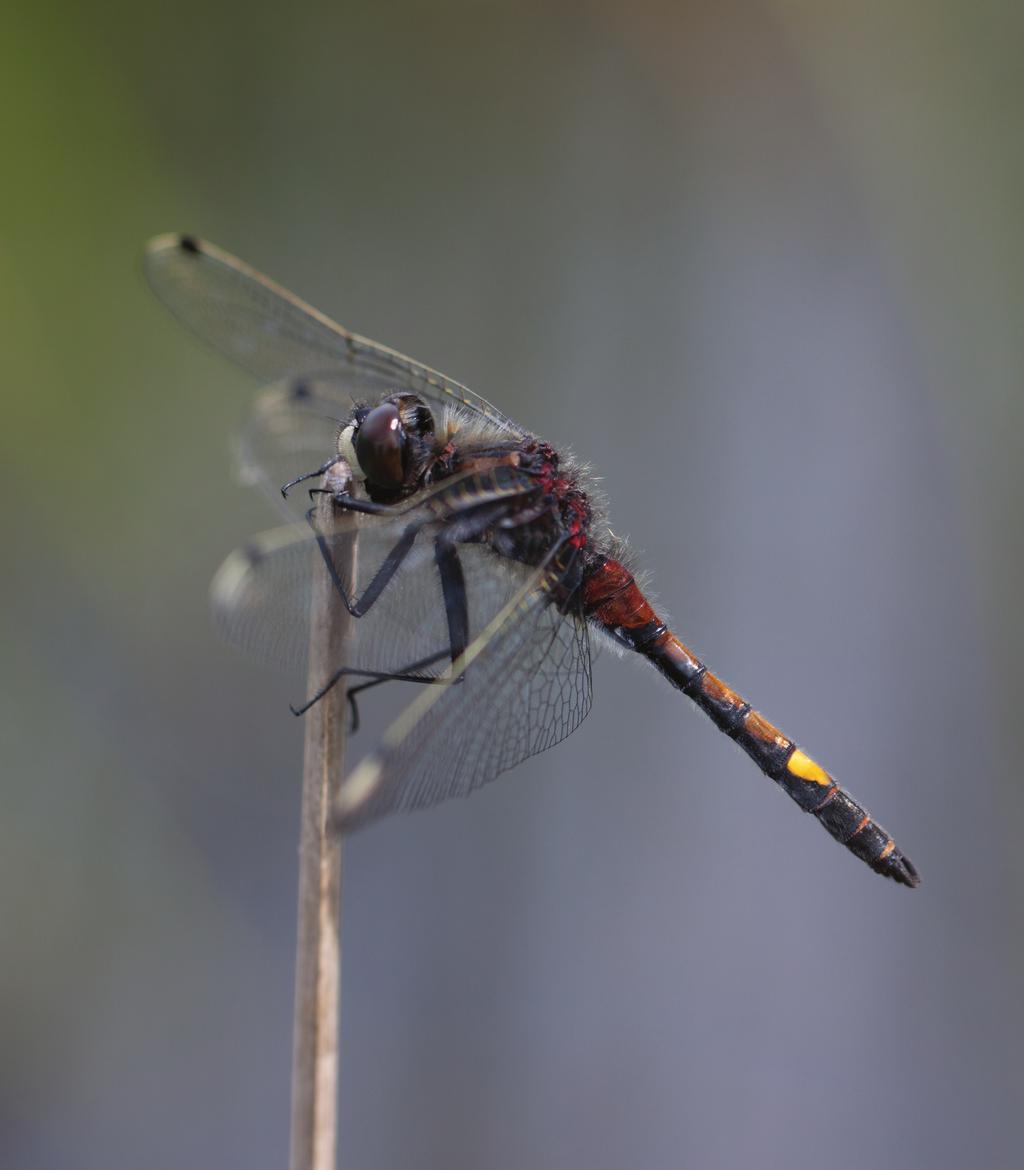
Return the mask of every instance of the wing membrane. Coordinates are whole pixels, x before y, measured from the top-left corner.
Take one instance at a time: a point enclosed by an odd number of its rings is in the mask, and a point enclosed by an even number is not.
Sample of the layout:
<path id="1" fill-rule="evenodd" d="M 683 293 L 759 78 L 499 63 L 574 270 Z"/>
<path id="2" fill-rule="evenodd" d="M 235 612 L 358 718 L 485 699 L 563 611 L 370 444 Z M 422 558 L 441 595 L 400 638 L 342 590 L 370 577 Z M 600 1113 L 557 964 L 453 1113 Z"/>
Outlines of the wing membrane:
<path id="1" fill-rule="evenodd" d="M 188 236 L 166 235 L 150 241 L 143 262 L 150 285 L 173 314 L 196 334 L 262 380 L 270 382 L 325 374 L 343 380 L 355 395 L 408 390 L 441 405 L 457 403 L 481 415 L 512 435 L 522 431 L 495 407 L 459 383 L 402 354 L 345 329 L 255 269 L 213 245 Z"/>
<path id="2" fill-rule="evenodd" d="M 462 683 L 425 687 L 391 726 L 378 749 L 359 764 L 344 783 L 335 817 L 339 829 L 350 831 L 391 812 L 429 806 L 454 796 L 466 795 L 527 758 L 555 745 L 577 728 L 589 711 L 592 697 L 589 632 L 579 610 L 563 613 L 551 598 L 565 570 L 561 554 L 556 552 L 548 564 L 535 571 L 473 642 L 453 670 L 464 677 Z"/>
<path id="3" fill-rule="evenodd" d="M 300 486 L 285 499 L 280 492 L 281 486 L 320 467 L 335 454 L 338 432 L 348 419 L 352 408 L 352 397 L 335 378 L 319 377 L 291 381 L 268 388 L 257 397 L 251 414 L 232 444 L 236 473 L 243 483 L 258 489 L 285 520 L 301 521 L 309 505 L 308 494 Z"/>

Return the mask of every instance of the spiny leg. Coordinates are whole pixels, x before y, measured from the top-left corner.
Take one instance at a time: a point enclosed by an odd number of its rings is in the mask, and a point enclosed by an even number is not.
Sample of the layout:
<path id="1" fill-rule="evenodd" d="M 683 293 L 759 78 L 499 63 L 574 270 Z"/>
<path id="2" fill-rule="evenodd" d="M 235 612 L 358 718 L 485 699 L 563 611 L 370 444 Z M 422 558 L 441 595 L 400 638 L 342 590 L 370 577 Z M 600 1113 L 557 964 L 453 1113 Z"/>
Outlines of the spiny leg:
<path id="1" fill-rule="evenodd" d="M 465 578 L 457 548 L 458 543 L 477 539 L 509 505 L 505 500 L 500 505 L 468 510 L 453 517 L 448 527 L 435 539 L 435 554 L 449 634 L 449 648 L 418 661 L 397 672 L 384 672 L 342 667 L 301 706 L 291 708 L 294 715 L 303 715 L 346 675 L 367 676 L 371 681 L 351 689 L 347 696 L 352 704 L 353 732 L 358 725 L 358 710 L 352 695 L 373 685 L 389 681 L 405 681 L 425 683 L 461 683 L 463 678 L 424 676 L 413 673 L 448 656 L 454 666 L 466 651 L 470 641 L 468 605 Z M 335 586 L 349 611 L 355 617 L 362 617 L 379 597 L 397 571 L 426 520 L 413 521 L 387 556 L 358 602 L 351 602 L 343 586 L 322 533 L 317 529 L 312 508 L 307 517 Z M 392 510 L 373 504 L 374 509 Z"/>
<path id="2" fill-rule="evenodd" d="M 311 471 L 296 477 L 281 486 L 280 491 L 283 498 L 287 499 L 289 491 L 299 484 L 315 478 L 321 477 L 342 461 L 342 456 L 335 455 L 319 467 Z"/>
<path id="3" fill-rule="evenodd" d="M 355 695 L 387 682 L 398 681 L 426 684 L 449 684 L 463 681 L 442 676 L 426 676 L 414 673 L 449 658 L 451 651 L 447 648 L 413 663 L 409 664 L 394 673 L 382 673 L 368 681 L 349 688 L 346 692 L 346 698 L 350 705 L 352 718 L 350 733 L 355 734 L 359 727 L 359 718 Z"/>
<path id="4" fill-rule="evenodd" d="M 380 597 L 410 551 L 418 533 L 434 517 L 426 515 L 411 521 L 402 536 L 381 564 L 373 578 L 357 601 L 350 599 L 338 572 L 325 537 L 316 524 L 316 508 L 310 508 L 306 516 L 334 585 L 352 617 L 362 617 Z M 502 501 L 496 506 L 466 509 L 469 514 L 453 513 L 451 526 L 458 534 L 444 533 L 438 538 L 438 546 L 443 544 L 447 552 L 436 554 L 444 590 L 446 572 L 451 577 L 453 589 L 461 589 L 464 604 L 464 583 L 455 548 L 458 541 L 474 540 L 509 507 L 508 501 Z M 402 514 L 392 506 L 379 504 L 336 493 L 327 493 L 332 495 L 336 504 L 346 510 L 372 515 Z M 468 634 L 458 649 L 460 654 L 468 643 Z M 452 616 L 447 591 L 446 604 L 451 624 Z M 327 489 L 312 489 L 311 494 Z"/>
<path id="5" fill-rule="evenodd" d="M 294 715 L 302 715 L 327 694 L 344 676 L 355 676 L 369 678 L 371 682 L 353 689 L 361 690 L 377 683 L 392 681 L 406 681 L 431 683 L 461 681 L 456 679 L 417 675 L 416 672 L 448 656 L 453 664 L 463 655 L 469 643 L 468 601 L 463 571 L 455 544 L 448 537 L 440 536 L 435 543 L 435 555 L 445 607 L 449 634 L 449 646 L 444 650 L 410 664 L 398 672 L 382 672 L 341 666 L 303 705 L 290 707 Z M 363 609 L 364 613 L 379 595 L 397 567 L 397 563 Z M 383 573 L 383 566 L 363 595 L 364 600 Z M 357 708 L 353 705 L 353 721 L 358 726 Z M 399 550 L 397 545 L 384 564 Z M 399 557 L 398 564 L 407 552 L 407 547 Z"/>
<path id="6" fill-rule="evenodd" d="M 507 518 L 527 492 L 519 492 L 479 503 L 464 493 L 459 504 L 448 513 L 444 530 L 438 538 L 438 546 L 445 549 L 436 553 L 444 589 L 446 573 L 451 583 L 451 592 L 445 593 L 449 624 L 453 621 L 452 599 L 455 591 L 461 590 L 464 604 L 464 582 L 455 547 L 458 543 L 476 540 L 491 526 Z M 338 572 L 325 537 L 316 524 L 316 508 L 310 508 L 306 516 L 338 594 L 352 616 L 361 617 L 369 610 L 387 586 L 411 548 L 419 531 L 429 523 L 438 519 L 436 514 L 426 511 L 410 522 L 402 536 L 380 566 L 359 600 L 350 599 Z M 372 516 L 399 516 L 412 510 L 353 497 L 347 490 L 313 488 L 309 495 L 328 494 L 336 506 L 344 510 Z M 453 652 L 453 660 L 468 646 L 468 629 L 466 636 L 456 643 L 459 652 Z M 320 471 L 330 467 L 340 460 L 330 460 Z M 316 472 L 299 479 L 311 478 Z"/>
<path id="7" fill-rule="evenodd" d="M 469 627 L 468 604 L 464 574 L 455 544 L 443 534 L 435 541 L 435 558 L 438 568 L 449 634 L 451 658 L 453 665 L 469 645 Z"/>
<path id="8" fill-rule="evenodd" d="M 346 696 L 352 706 L 353 724 L 351 729 L 354 733 L 358 727 L 358 712 L 353 696 L 357 693 L 374 686 L 391 681 L 402 681 L 431 684 L 448 683 L 453 680 L 442 677 L 420 675 L 415 673 L 449 657 L 450 651 L 448 647 L 409 664 L 395 672 L 376 671 L 350 667 L 340 667 L 303 705 L 290 707 L 294 715 L 301 716 L 320 700 L 344 677 L 362 677 L 371 680 L 348 689 Z"/>
<path id="9" fill-rule="evenodd" d="M 334 586 L 351 616 L 359 618 L 365 615 L 379 598 L 398 570 L 411 549 L 418 533 L 426 520 L 418 520 L 410 523 L 403 534 L 385 557 L 371 581 L 357 600 L 351 599 L 341 579 L 324 535 L 317 526 L 315 520 L 315 509 L 310 509 L 307 518 Z"/>

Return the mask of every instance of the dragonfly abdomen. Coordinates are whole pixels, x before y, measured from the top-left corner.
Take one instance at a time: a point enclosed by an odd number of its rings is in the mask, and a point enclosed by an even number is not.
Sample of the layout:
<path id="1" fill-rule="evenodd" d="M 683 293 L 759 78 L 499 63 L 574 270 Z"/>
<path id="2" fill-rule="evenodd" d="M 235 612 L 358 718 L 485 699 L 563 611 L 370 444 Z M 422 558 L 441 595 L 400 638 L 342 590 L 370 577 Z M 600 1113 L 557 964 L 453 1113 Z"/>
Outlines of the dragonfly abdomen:
<path id="1" fill-rule="evenodd" d="M 813 814 L 828 832 L 877 872 L 911 887 L 919 883 L 917 872 L 886 831 L 829 774 L 710 670 L 665 626 L 643 594 L 630 572 L 617 561 L 606 558 L 592 564 L 583 587 L 586 614 L 620 643 L 642 654 L 675 686 L 695 702 L 723 732 L 735 741 L 802 809 Z"/>

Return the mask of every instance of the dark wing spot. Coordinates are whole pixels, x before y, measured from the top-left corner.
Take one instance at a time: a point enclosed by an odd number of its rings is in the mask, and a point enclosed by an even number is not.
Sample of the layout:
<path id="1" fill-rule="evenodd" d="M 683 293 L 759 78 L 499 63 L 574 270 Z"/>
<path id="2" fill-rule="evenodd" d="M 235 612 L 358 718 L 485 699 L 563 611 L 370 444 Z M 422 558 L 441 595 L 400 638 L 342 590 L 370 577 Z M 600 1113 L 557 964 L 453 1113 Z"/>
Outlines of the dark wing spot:
<path id="1" fill-rule="evenodd" d="M 307 382 L 299 381 L 292 385 L 290 393 L 292 400 L 297 401 L 303 401 L 312 398 L 312 391 Z"/>
<path id="2" fill-rule="evenodd" d="M 181 250 L 189 254 L 198 255 L 201 251 L 200 243 L 196 237 L 189 235 L 183 235 L 179 237 L 179 246 Z"/>

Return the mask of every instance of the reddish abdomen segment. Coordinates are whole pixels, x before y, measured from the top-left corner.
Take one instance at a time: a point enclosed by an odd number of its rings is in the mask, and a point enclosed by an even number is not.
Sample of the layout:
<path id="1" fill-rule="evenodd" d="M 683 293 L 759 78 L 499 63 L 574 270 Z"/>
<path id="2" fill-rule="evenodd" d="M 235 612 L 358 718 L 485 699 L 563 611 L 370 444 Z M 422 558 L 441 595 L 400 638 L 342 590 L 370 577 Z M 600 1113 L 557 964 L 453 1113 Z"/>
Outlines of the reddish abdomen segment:
<path id="1" fill-rule="evenodd" d="M 714 674 L 666 627 L 644 596 L 631 573 L 619 562 L 605 557 L 589 568 L 583 585 L 584 605 L 588 618 L 613 636 L 618 642 L 644 655 L 670 682 L 688 696 L 774 780 L 802 809 L 813 814 L 832 836 L 879 873 L 912 888 L 920 883 L 916 869 L 881 826 L 825 771 Z"/>

